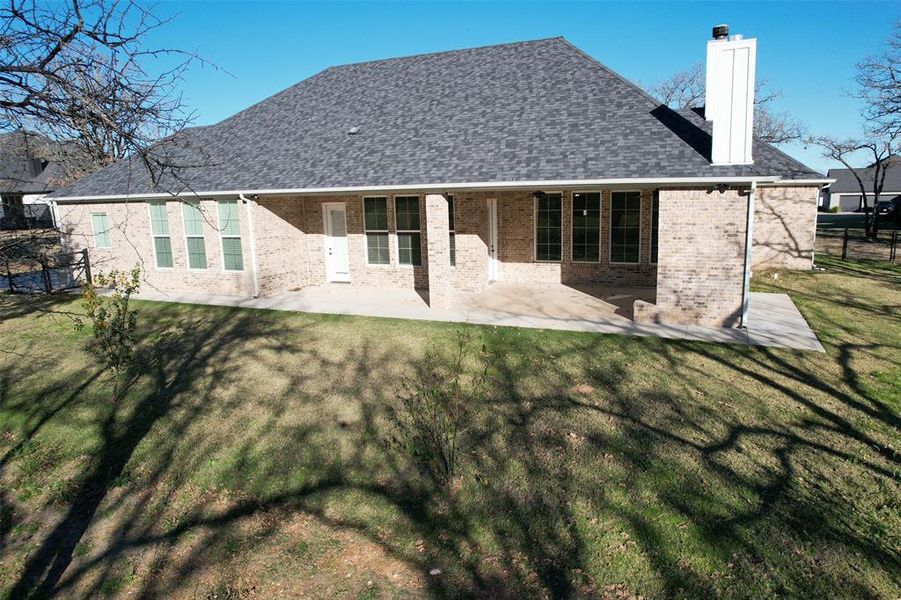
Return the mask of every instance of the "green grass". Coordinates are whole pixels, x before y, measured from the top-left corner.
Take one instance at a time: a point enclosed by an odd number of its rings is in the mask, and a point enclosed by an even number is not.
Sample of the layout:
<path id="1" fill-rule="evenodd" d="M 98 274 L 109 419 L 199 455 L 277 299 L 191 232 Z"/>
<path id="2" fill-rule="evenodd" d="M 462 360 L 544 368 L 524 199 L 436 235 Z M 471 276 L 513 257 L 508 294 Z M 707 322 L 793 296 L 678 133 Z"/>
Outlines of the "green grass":
<path id="1" fill-rule="evenodd" d="M 76 332 L 63 312 L 80 310 L 77 302 L 48 303 L 36 312 L 5 299 L 0 327 L 0 458 L 2 462 L 0 554 L 0 595 L 18 596 L 47 581 L 59 596 L 134 595 L 225 597 L 296 595 L 382 598 L 475 595 L 506 597 L 899 597 L 901 589 L 901 509 L 899 412 L 901 399 L 901 269 L 884 263 L 823 260 L 824 272 L 760 274 L 755 289 L 790 293 L 827 349 L 826 354 L 652 339 L 140 302 L 142 332 L 134 382 L 121 406 L 109 404 L 109 384 L 86 349 L 89 332 Z M 470 406 L 460 474 L 450 494 L 436 489 L 385 442 L 392 431 L 385 409 L 396 405 L 403 377 L 414 377 L 430 349 L 438 361 L 448 359 L 461 329 L 492 357 L 489 389 Z"/>

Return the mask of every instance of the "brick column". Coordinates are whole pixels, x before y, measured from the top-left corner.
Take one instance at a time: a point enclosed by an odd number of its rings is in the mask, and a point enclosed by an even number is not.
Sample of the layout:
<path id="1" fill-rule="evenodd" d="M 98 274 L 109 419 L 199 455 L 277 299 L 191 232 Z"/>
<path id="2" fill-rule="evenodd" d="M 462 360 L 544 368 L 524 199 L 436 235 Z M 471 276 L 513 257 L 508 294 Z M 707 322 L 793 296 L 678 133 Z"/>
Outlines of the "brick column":
<path id="1" fill-rule="evenodd" d="M 449 222 L 449 216 L 447 199 L 442 194 L 428 194 L 425 198 L 426 232 L 426 257 L 428 270 L 429 304 L 432 308 L 444 309 L 450 307 L 451 283 Z"/>

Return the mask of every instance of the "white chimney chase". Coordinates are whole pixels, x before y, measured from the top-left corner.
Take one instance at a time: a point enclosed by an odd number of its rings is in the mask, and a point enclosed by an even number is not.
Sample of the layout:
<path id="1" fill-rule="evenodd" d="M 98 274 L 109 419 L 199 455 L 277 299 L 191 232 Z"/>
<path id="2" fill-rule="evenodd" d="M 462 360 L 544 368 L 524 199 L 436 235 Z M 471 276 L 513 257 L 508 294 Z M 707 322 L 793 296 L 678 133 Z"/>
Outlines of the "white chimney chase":
<path id="1" fill-rule="evenodd" d="M 711 163 L 715 165 L 739 165 L 752 164 L 753 119 L 756 57 L 756 39 L 744 39 L 741 35 L 728 36 L 728 25 L 719 25 L 713 28 L 713 38 L 707 42 L 705 119 L 712 123 L 712 140 Z"/>

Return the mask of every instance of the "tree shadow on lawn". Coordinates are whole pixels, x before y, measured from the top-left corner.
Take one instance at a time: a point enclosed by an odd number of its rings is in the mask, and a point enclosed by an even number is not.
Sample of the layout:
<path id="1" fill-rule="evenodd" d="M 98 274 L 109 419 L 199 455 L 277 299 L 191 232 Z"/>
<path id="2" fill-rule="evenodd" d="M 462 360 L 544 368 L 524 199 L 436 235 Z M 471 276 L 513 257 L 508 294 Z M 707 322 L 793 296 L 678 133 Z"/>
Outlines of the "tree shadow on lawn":
<path id="1" fill-rule="evenodd" d="M 840 388 L 811 374 L 809 354 L 683 342 L 475 327 L 492 357 L 492 387 L 468 422 L 464 476 L 450 495 L 416 474 L 407 458 L 385 448 L 385 407 L 395 401 L 397 364 L 415 372 L 423 359 L 383 332 L 360 335 L 360 347 L 341 353 L 312 325 L 285 329 L 272 313 L 233 309 L 211 316 L 199 309 L 187 319 L 157 322 L 137 364 L 146 388 L 134 385 L 135 406 L 102 415 L 103 444 L 62 520 L 30 558 L 10 597 L 98 592 L 113 574 L 117 559 L 132 550 L 174 546 L 194 534 L 203 537 L 187 554 L 158 552 L 148 572 L 170 575 L 142 580 L 137 597 L 168 596 L 215 559 L 210 551 L 227 543 L 233 525 L 253 516 L 302 512 L 337 528 L 354 531 L 421 574 L 438 565 L 443 574 L 425 578 L 431 596 L 590 597 L 637 592 L 669 596 L 742 596 L 749 592 L 809 596 L 831 593 L 860 598 L 877 596 L 871 575 L 897 586 L 901 564 L 890 533 L 873 528 L 882 498 L 854 487 L 885 485 L 885 498 L 897 497 L 896 415 L 845 374 Z M 113 485 L 155 425 L 165 426 L 139 487 L 167 482 L 162 497 L 139 496 L 114 501 L 122 515 L 108 549 L 70 569 L 73 552 Z M 226 450 L 232 462 L 219 474 L 248 493 L 224 508 L 201 498 L 170 527 L 158 522 L 159 506 L 173 503 L 189 475 Z M 265 416 L 215 435 L 198 436 L 192 425 L 211 411 L 241 417 L 244 403 L 222 394 L 240 386 L 247 375 L 227 368 L 239 358 L 260 363 L 263 377 L 283 384 L 250 403 Z M 274 517 L 243 551 L 248 553 L 273 540 L 280 526 Z M 356 406 L 349 417 L 335 407 L 334 398 Z M 354 320 L 333 319 L 355 334 Z"/>

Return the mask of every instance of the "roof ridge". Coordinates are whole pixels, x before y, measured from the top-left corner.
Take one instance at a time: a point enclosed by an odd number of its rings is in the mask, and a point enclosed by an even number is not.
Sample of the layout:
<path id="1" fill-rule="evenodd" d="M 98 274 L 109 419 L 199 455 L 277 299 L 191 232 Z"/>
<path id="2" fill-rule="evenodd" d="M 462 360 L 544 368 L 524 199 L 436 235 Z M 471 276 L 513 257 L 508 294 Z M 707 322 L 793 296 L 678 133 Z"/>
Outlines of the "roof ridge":
<path id="1" fill-rule="evenodd" d="M 612 76 L 620 80 L 650 102 L 656 107 L 662 105 L 660 101 L 652 96 L 640 86 L 621 74 L 600 61 L 593 56 L 587 53 L 564 37 L 559 35 L 559 38 L 553 38 L 561 41 L 572 50 L 585 59 L 603 70 Z"/>
<path id="2" fill-rule="evenodd" d="M 550 36 L 552 37 L 540 38 L 510 42 L 505 42 L 494 44 L 448 50 L 425 52 L 386 58 L 339 64 L 327 67 L 324 71 L 341 68 L 355 66 L 404 60 L 414 58 L 460 53 L 483 50 L 494 48 L 508 47 L 531 44 L 556 40 L 567 42 L 563 36 Z"/>

